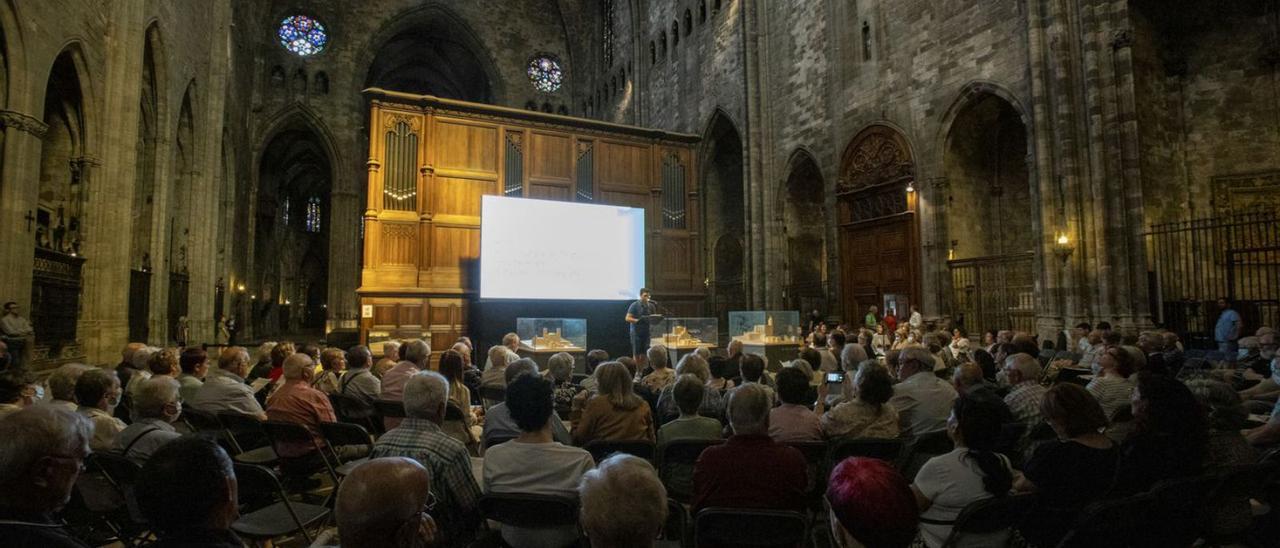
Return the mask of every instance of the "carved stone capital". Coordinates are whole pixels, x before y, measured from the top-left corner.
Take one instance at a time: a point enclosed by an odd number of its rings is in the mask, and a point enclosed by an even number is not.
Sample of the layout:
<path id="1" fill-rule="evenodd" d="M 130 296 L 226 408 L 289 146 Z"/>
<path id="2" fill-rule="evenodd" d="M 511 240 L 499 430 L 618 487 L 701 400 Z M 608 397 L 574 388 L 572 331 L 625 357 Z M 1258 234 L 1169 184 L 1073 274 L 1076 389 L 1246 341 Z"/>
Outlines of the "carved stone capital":
<path id="1" fill-rule="evenodd" d="M 48 125 L 36 118 L 19 112 L 7 110 L 0 110 L 0 128 L 5 128 L 12 127 L 21 131 L 32 135 L 38 138 L 42 138 L 48 130 Z"/>

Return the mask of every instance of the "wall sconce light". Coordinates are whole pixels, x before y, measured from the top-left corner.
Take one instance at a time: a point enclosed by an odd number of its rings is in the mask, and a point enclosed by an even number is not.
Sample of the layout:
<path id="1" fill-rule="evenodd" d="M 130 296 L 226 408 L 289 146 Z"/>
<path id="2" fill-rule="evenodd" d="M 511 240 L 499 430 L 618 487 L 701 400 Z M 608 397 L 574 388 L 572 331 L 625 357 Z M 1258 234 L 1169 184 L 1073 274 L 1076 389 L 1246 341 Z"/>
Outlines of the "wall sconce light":
<path id="1" fill-rule="evenodd" d="M 242 283 L 237 285 L 237 290 L 243 294 L 246 290 L 246 286 Z"/>
<path id="2" fill-rule="evenodd" d="M 907 193 L 914 193 L 915 191 L 914 182 L 912 181 L 908 181 L 908 182 L 905 189 Z"/>
<path id="3" fill-rule="evenodd" d="M 1066 261 L 1074 251 L 1074 246 L 1066 232 L 1060 232 L 1057 236 L 1054 245 L 1053 251 L 1062 261 Z"/>

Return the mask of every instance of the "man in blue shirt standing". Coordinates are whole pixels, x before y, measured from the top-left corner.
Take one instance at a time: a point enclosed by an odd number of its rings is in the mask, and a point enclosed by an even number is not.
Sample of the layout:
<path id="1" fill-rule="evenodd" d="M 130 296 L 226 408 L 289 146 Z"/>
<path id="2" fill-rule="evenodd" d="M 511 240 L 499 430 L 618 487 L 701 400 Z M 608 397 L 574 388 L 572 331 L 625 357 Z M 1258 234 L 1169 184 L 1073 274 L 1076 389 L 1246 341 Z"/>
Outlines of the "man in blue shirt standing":
<path id="1" fill-rule="evenodd" d="M 639 299 L 631 304 L 627 310 L 625 319 L 630 325 L 630 334 L 633 358 L 643 365 L 650 341 L 650 316 L 656 312 L 656 305 L 650 301 L 651 294 L 649 289 L 641 288 L 639 292 Z"/>
<path id="2" fill-rule="evenodd" d="M 1238 313 L 1232 309 L 1226 298 L 1219 298 L 1217 303 L 1221 313 L 1215 326 L 1214 337 L 1220 351 L 1234 354 L 1238 349 L 1237 343 L 1241 330 L 1241 319 Z"/>

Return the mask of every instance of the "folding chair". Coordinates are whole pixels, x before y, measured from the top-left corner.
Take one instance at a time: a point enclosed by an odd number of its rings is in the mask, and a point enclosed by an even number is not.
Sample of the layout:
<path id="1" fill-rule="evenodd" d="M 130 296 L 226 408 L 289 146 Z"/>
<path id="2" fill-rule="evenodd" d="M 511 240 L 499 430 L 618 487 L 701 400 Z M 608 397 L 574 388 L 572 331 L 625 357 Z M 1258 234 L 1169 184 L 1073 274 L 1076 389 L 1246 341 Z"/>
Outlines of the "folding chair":
<path id="1" fill-rule="evenodd" d="M 712 440 L 698 439 L 677 439 L 666 442 L 658 448 L 657 468 L 660 479 L 666 488 L 668 496 L 673 500 L 686 503 L 691 499 L 693 491 L 692 478 L 692 472 L 698 458 L 706 448 L 722 444 L 725 440 L 717 439 Z"/>
<path id="2" fill-rule="evenodd" d="M 827 483 L 825 475 L 828 451 L 828 446 L 826 442 L 818 441 L 814 442 L 789 442 L 784 444 L 800 451 L 805 458 L 807 465 L 808 484 L 806 488 L 811 507 L 818 510 L 822 505 L 822 496 L 825 492 Z"/>
<path id="3" fill-rule="evenodd" d="M 1020 525 L 1034 506 L 1036 498 L 1035 494 L 1020 494 L 986 499 L 969 504 L 956 518 L 951 533 L 944 543 L 942 548 L 950 548 L 965 544 L 966 537 L 991 534 L 1003 531 L 1011 532 Z"/>
<path id="4" fill-rule="evenodd" d="M 236 463 L 235 467 L 241 516 L 230 528 L 241 536 L 256 541 L 265 541 L 301 532 L 309 545 L 314 539 L 307 528 L 320 526 L 329 515 L 329 510 L 323 506 L 290 501 L 278 477 L 270 470 L 261 466 Z"/>
<path id="5" fill-rule="evenodd" d="M 406 418 L 403 402 L 395 400 L 384 400 L 380 399 L 374 401 L 374 407 L 378 415 L 384 418 Z"/>
<path id="6" fill-rule="evenodd" d="M 353 459 L 343 463 L 335 448 L 345 446 L 365 446 L 370 453 L 373 448 L 373 440 L 368 431 L 358 424 L 338 422 L 334 423 L 322 422 L 318 427 L 330 453 L 331 459 L 335 466 L 334 471 L 339 478 L 345 478 L 354 468 L 367 461 L 368 457 Z"/>
<path id="7" fill-rule="evenodd" d="M 505 401 L 505 387 L 501 386 L 491 386 L 482 386 L 480 390 L 480 395 L 484 408 L 487 409 L 492 406 Z"/>
<path id="8" fill-rule="evenodd" d="M 798 512 L 712 507 L 701 510 L 695 518 L 694 529 L 695 546 L 710 545 L 752 547 L 804 546 L 807 542 L 809 525 L 805 515 Z"/>
<path id="9" fill-rule="evenodd" d="M 578 525 L 579 504 L 575 498 L 542 495 L 489 493 L 482 496 L 478 504 L 481 513 L 486 519 L 510 526 L 531 529 L 547 529 Z"/>
<path id="10" fill-rule="evenodd" d="M 936 431 L 916 436 L 908 446 L 901 470 L 906 477 L 913 478 L 926 461 L 930 458 L 950 452 L 955 447 L 945 431 Z"/>
<path id="11" fill-rule="evenodd" d="M 826 469 L 831 471 L 837 464 L 850 457 L 861 457 L 876 458 L 897 466 L 902 455 L 906 440 L 902 438 L 887 439 L 869 438 L 837 438 L 829 442 L 829 451 Z"/>
<path id="12" fill-rule="evenodd" d="M 108 451 L 91 453 L 85 460 L 86 470 L 101 475 L 111 487 L 118 498 L 124 505 L 113 512 L 107 512 L 105 517 L 109 524 L 121 541 L 132 546 L 142 544 L 149 536 L 148 525 L 137 504 L 135 494 L 136 481 L 141 469 L 138 464 L 115 452 Z"/>
<path id="13" fill-rule="evenodd" d="M 220 412 L 215 415 L 224 428 L 233 446 L 235 454 L 232 459 L 239 463 L 273 466 L 279 460 L 268 439 L 260 421 L 256 417 L 232 412 Z"/>
<path id="14" fill-rule="evenodd" d="M 646 440 L 594 440 L 584 445 L 584 449 L 591 453 L 596 462 L 599 463 L 612 454 L 618 452 L 630 454 L 652 462 L 655 460 L 656 447 L 653 442 Z"/>
<path id="15" fill-rule="evenodd" d="M 283 474 L 285 481 L 304 481 L 314 475 L 323 472 L 328 473 L 334 484 L 338 484 L 339 478 L 323 447 L 306 427 L 296 423 L 269 420 L 263 422 L 262 426 L 279 459 L 279 469 Z"/>
<path id="16" fill-rule="evenodd" d="M 371 405 L 356 397 L 338 393 L 328 395 L 339 422 L 357 424 L 370 431 L 378 431 L 377 425 L 378 421 L 374 420 L 375 411 Z"/>
<path id="17" fill-rule="evenodd" d="M 693 548 L 690 532 L 690 517 L 684 505 L 674 499 L 669 498 L 667 502 L 668 516 L 659 539 L 666 542 L 668 546 L 673 545 L 684 547 Z"/>

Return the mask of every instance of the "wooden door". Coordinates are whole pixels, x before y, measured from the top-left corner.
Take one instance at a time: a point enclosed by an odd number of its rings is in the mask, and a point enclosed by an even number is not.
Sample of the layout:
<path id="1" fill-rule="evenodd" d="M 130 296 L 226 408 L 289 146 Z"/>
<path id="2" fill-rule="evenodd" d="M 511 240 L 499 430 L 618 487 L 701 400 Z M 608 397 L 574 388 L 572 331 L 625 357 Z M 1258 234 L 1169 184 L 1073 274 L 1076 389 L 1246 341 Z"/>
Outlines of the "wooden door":
<path id="1" fill-rule="evenodd" d="M 914 253 L 915 245 L 914 216 L 911 212 L 899 215 L 843 226 L 840 237 L 843 276 L 845 321 L 853 325 L 861 325 L 861 320 L 870 306 L 882 307 L 884 294 L 906 294 L 915 299 L 916 262 Z"/>

